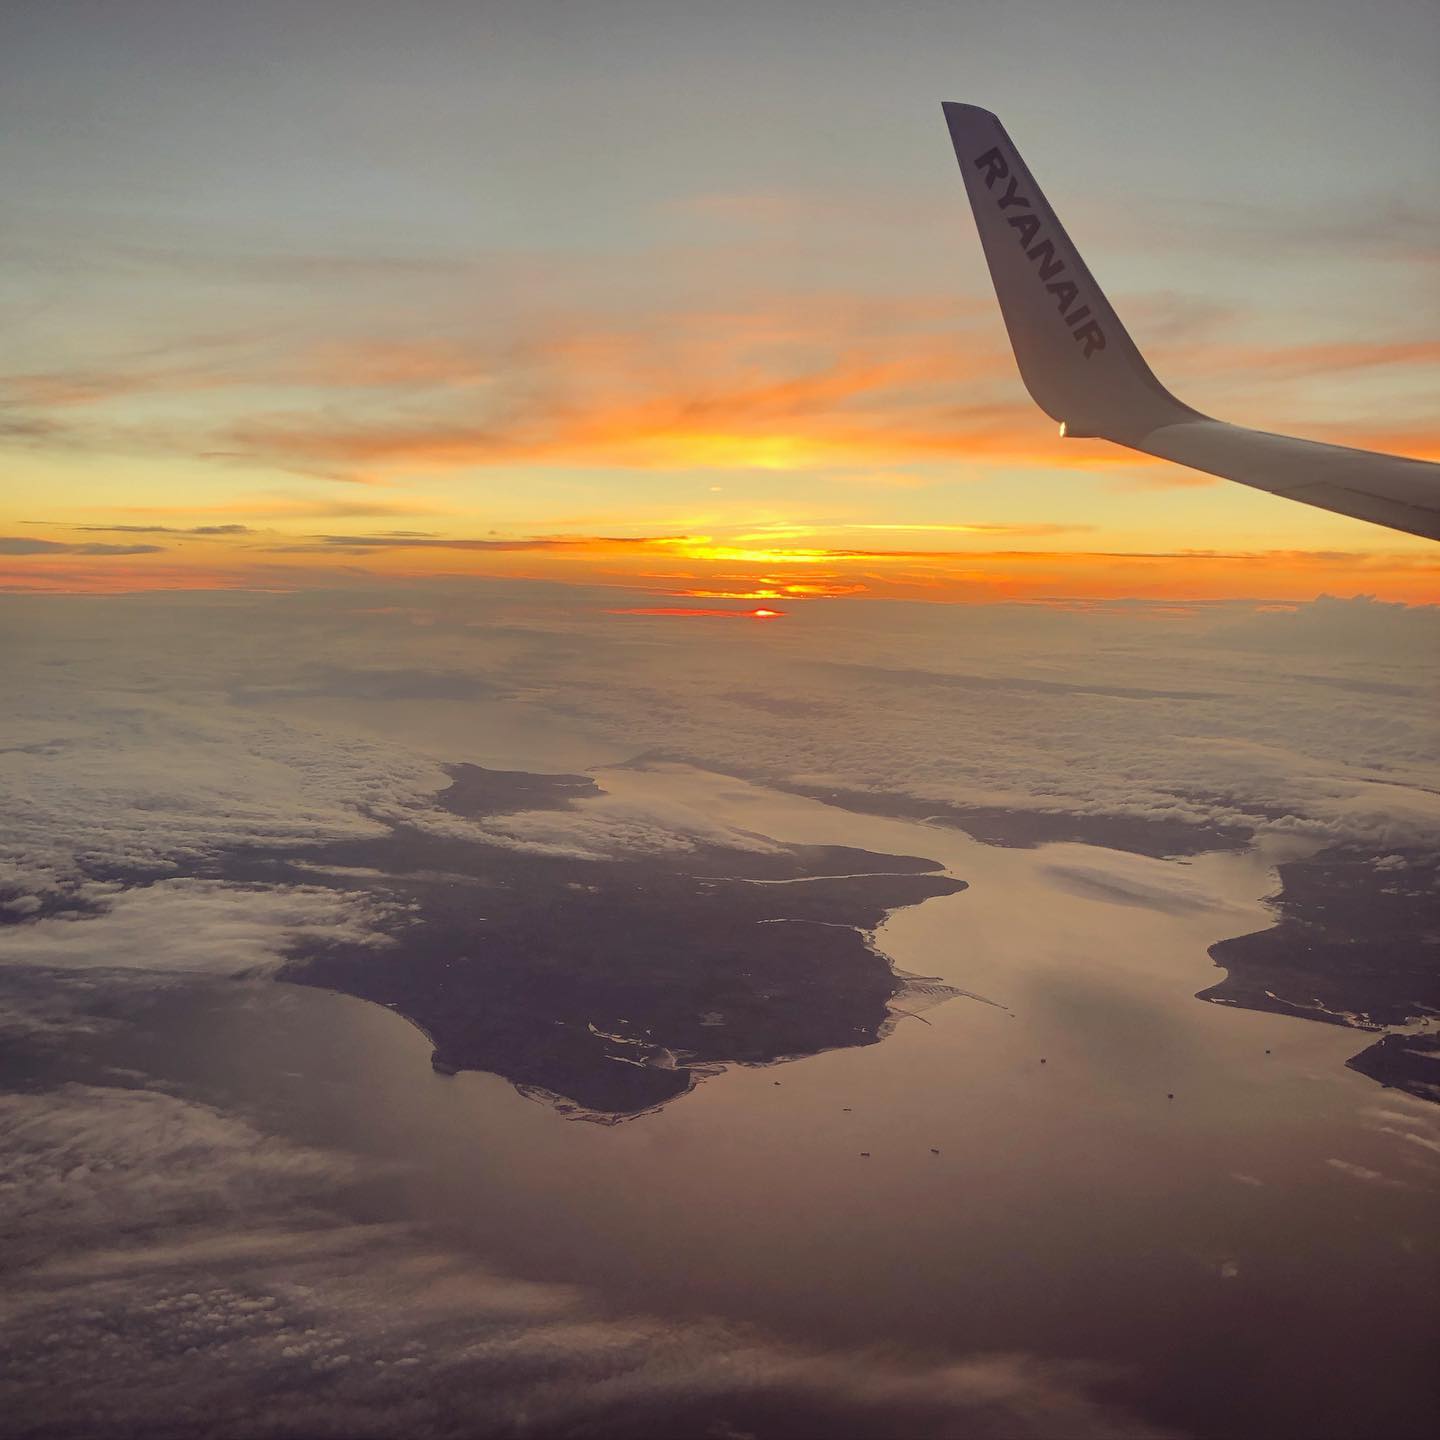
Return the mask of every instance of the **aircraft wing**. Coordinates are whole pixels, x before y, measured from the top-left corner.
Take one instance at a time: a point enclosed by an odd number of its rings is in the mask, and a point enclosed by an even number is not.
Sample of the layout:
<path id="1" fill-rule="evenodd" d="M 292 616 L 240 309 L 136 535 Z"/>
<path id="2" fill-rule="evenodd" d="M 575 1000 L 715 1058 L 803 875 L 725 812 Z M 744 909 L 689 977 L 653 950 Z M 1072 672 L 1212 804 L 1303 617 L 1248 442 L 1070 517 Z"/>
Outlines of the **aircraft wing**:
<path id="1" fill-rule="evenodd" d="M 1341 447 L 1248 429 L 1207 417 L 1178 400 L 1155 377 L 1076 250 L 996 116 L 976 106 L 946 102 L 943 107 L 1003 316 L 1024 384 L 1040 408 L 1060 423 L 1062 436 L 1096 437 L 1281 496 L 1434 540 L 1440 540 L 1440 465 L 1406 457 Z"/>

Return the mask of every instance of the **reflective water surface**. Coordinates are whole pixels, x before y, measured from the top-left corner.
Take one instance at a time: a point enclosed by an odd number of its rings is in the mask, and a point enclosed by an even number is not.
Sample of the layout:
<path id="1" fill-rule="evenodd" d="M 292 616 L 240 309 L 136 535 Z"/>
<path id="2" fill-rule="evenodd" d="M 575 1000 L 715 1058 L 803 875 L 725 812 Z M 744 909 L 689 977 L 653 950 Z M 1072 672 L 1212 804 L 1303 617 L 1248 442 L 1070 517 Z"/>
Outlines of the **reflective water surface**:
<path id="1" fill-rule="evenodd" d="M 1022 850 L 984 846 L 951 829 L 857 815 L 712 774 L 600 768 L 598 807 L 694 804 L 734 825 L 791 843 L 840 844 L 940 860 L 970 888 L 895 913 L 874 938 L 900 971 L 938 977 L 969 994 L 898 1022 L 883 1042 L 762 1068 L 731 1068 L 658 1111 L 615 1126 L 572 1120 L 485 1074 L 435 1075 L 426 1039 L 397 1016 L 350 998 L 257 981 L 245 991 L 182 999 L 186 1079 L 307 1140 L 354 1148 L 395 1165 L 369 1202 L 375 1216 L 418 1219 L 493 1268 L 524 1279 L 580 1283 L 614 1314 L 734 1319 L 780 1341 L 871 1347 L 939 1360 L 1007 1351 L 1100 1363 L 1139 1414 L 1183 1432 L 1238 1434 L 1422 1433 L 1435 1317 L 1437 1132 L 1432 1108 L 1344 1069 L 1358 1037 L 1341 1029 L 1201 1003 L 1192 996 L 1216 978 L 1207 945 L 1266 924 L 1271 854 L 1214 854 L 1170 862 L 1069 844 Z"/>

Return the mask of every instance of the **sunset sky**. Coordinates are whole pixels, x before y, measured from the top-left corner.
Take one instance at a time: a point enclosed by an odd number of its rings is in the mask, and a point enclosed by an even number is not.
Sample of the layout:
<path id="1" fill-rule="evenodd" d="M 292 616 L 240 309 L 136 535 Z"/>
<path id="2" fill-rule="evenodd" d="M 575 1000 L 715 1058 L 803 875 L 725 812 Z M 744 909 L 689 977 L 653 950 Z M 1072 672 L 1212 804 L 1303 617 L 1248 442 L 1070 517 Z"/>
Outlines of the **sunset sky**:
<path id="1" fill-rule="evenodd" d="M 310 0 L 223 7 L 165 0 L 21 2 L 0 19 L 0 158 L 8 181 L 0 299 L 7 341 L 0 363 L 0 584 L 13 590 L 287 589 L 374 577 L 476 574 L 609 583 L 696 608 L 856 594 L 957 600 L 1124 595 L 1309 599 L 1320 592 L 1440 600 L 1433 545 L 1088 441 L 1061 441 L 1017 378 L 940 114 L 942 99 L 974 101 L 999 113 L 1142 349 L 1180 397 L 1221 419 L 1440 460 L 1440 343 L 1435 322 L 1440 245 L 1440 13 L 1429 0 L 1362 8 L 1329 0 L 1166 6 L 1137 3 L 723 3 L 679 13 L 669 3 Z"/>

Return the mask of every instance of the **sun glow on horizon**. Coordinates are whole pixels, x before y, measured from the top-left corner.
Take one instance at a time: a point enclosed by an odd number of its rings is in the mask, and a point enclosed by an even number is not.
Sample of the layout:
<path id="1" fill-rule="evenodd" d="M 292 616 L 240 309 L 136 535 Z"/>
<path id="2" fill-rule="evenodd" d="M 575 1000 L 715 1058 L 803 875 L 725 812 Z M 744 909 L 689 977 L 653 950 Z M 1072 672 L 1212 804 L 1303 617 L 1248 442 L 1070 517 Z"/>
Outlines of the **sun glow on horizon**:
<path id="1" fill-rule="evenodd" d="M 217 112 L 187 63 L 154 74 L 174 114 L 132 104 L 130 67 L 89 63 L 96 23 L 51 57 L 70 83 L 17 89 L 27 203 L 5 266 L 10 285 L 45 302 L 12 325 L 0 374 L 1 438 L 13 482 L 0 501 L 0 586 L 14 590 L 285 589 L 467 577 L 529 578 L 752 606 L 855 596 L 960 601 L 1052 594 L 1306 598 L 1327 590 L 1416 600 L 1440 598 L 1433 547 L 1095 440 L 1061 440 L 1025 391 L 936 115 L 924 137 L 909 104 L 846 117 L 801 99 L 815 75 L 790 73 L 773 95 L 784 145 L 740 140 L 733 90 L 706 85 L 677 113 L 671 84 L 646 67 L 575 128 L 562 103 L 517 124 L 504 87 L 462 85 L 436 102 L 488 117 L 485 146 L 437 144 L 428 105 L 395 106 L 277 44 L 274 122 L 296 141 L 278 169 L 267 106 Z M 1245 425 L 1418 457 L 1440 456 L 1440 347 L 1416 301 L 1434 266 L 1426 237 L 1313 223 L 1332 199 L 1333 173 L 1301 166 L 1277 192 L 1263 164 L 1236 165 L 1220 143 L 1166 170 L 1176 193 L 1139 190 L 1112 164 L 1054 184 L 1057 206 L 1084 195 L 1109 290 L 1162 381 L 1207 412 Z M 1376 202 L 1405 208 L 1427 137 L 1414 125 L 1367 155 Z M 117 128 L 98 150 L 65 117 L 91 90 L 108 95 Z M 1086 112 L 1121 114 L 1118 97 L 1086 90 L 1072 67 L 1035 57 Z M 351 173 L 342 162 L 372 106 L 388 138 Z M 355 121 L 331 131 L 311 125 L 313 94 Z M 1134 126 L 1111 134 L 1136 159 L 1158 141 Z M 619 118 L 633 103 L 650 116 L 639 151 Z M 604 146 L 606 204 L 592 204 L 593 142 Z M 863 146 L 834 150 L 834 124 L 863 130 Z M 1376 134 L 1378 111 L 1354 122 Z"/>
<path id="2" fill-rule="evenodd" d="M 710 618 L 772 620 L 784 617 L 785 612 L 766 608 L 743 610 L 697 607 L 659 606 L 637 606 L 610 609 L 605 613 L 621 616 L 676 618 Z"/>

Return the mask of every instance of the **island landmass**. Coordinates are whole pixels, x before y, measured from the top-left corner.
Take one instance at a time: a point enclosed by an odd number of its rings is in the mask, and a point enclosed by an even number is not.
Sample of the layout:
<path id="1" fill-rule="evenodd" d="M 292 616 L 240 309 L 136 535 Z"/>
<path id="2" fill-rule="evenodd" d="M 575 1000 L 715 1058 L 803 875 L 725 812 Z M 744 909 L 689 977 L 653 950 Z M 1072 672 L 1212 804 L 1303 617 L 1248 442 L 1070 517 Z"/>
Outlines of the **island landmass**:
<path id="1" fill-rule="evenodd" d="M 1440 1043 L 1427 1032 L 1431 1017 L 1440 1013 L 1440 859 L 1431 853 L 1412 850 L 1376 855 L 1341 845 L 1279 866 L 1280 890 L 1270 901 L 1279 918 L 1273 928 L 1218 942 L 1208 953 L 1228 974 L 1198 994 L 1204 1000 L 1374 1032 L 1395 1026 L 1420 1027 L 1411 1033 L 1388 1033 L 1346 1063 L 1362 1074 L 1425 1099 L 1440 1100 Z"/>

